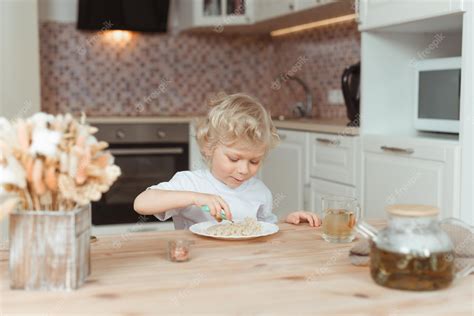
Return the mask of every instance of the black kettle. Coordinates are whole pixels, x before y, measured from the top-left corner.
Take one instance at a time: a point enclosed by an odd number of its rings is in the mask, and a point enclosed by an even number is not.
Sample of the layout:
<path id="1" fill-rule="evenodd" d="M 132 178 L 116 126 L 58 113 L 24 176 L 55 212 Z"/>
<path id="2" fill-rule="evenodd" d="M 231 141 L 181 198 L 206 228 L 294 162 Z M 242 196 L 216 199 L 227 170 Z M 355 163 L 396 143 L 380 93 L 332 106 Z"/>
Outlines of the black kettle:
<path id="1" fill-rule="evenodd" d="M 342 75 L 341 82 L 342 87 L 342 91 L 344 98 L 347 110 L 347 114 L 349 121 L 348 126 L 359 126 L 360 120 L 360 61 L 358 63 L 350 66 L 345 69 Z"/>

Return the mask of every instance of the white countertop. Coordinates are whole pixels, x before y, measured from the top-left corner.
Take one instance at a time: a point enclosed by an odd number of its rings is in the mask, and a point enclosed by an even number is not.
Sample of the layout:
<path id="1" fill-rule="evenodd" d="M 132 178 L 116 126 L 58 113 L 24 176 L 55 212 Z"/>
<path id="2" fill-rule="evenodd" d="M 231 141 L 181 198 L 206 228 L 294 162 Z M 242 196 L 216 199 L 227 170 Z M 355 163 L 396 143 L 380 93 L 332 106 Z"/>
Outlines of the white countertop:
<path id="1" fill-rule="evenodd" d="M 343 118 L 331 119 L 318 118 L 312 119 L 289 119 L 281 120 L 275 119 L 273 120 L 276 127 L 282 129 L 288 129 L 300 131 L 318 132 L 344 135 L 349 136 L 355 136 L 359 134 L 359 128 L 346 126 L 348 120 Z M 198 119 L 201 116 L 162 116 L 140 117 L 112 117 L 91 117 L 87 118 L 87 122 L 91 124 L 103 123 L 114 124 L 143 123 L 190 123 L 194 120 Z"/>

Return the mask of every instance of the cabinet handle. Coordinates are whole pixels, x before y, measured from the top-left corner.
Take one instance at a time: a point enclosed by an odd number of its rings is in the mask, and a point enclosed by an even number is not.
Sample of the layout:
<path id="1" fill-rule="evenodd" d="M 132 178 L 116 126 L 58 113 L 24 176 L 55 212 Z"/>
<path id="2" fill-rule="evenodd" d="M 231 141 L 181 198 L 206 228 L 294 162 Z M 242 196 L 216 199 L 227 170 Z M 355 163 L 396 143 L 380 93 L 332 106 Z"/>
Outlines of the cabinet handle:
<path id="1" fill-rule="evenodd" d="M 410 148 L 401 148 L 397 147 L 381 146 L 381 150 L 389 152 L 401 153 L 408 154 L 413 154 L 414 152 L 414 150 Z"/>
<path id="2" fill-rule="evenodd" d="M 287 135 L 285 134 L 278 133 L 278 135 L 280 139 L 281 140 L 285 140 L 287 137 Z"/>
<path id="3" fill-rule="evenodd" d="M 318 138 L 320 137 L 316 138 L 316 140 L 317 142 L 329 145 L 333 145 L 336 146 L 340 145 L 340 141 L 338 140 L 333 140 L 325 138 Z"/>

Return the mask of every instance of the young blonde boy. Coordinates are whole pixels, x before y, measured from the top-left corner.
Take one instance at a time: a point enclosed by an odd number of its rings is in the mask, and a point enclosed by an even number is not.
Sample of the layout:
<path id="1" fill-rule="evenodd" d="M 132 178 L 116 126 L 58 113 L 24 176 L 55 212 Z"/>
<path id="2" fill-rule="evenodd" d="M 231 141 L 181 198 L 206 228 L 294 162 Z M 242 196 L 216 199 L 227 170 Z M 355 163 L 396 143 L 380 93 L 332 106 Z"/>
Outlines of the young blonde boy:
<path id="1" fill-rule="evenodd" d="M 208 165 L 208 169 L 178 172 L 169 182 L 163 182 L 152 186 L 137 196 L 134 202 L 134 208 L 139 214 L 154 215 L 161 220 L 166 220 L 172 217 L 176 229 L 186 229 L 197 222 L 221 220 L 221 210 L 225 212 L 226 218 L 235 220 L 251 217 L 261 221 L 276 223 L 278 219 L 272 212 L 272 194 L 262 181 L 255 177 L 267 153 L 278 144 L 279 138 L 270 116 L 263 106 L 256 100 L 244 94 L 236 94 L 223 97 L 215 102 L 208 114 L 207 119 L 197 126 L 196 137 L 202 155 Z M 322 223 L 314 213 L 300 211 L 291 213 L 285 221 L 295 224 L 306 221 L 312 226 L 318 226 Z M 211 209 L 209 213 L 203 211 L 201 207 L 206 205 Z"/>

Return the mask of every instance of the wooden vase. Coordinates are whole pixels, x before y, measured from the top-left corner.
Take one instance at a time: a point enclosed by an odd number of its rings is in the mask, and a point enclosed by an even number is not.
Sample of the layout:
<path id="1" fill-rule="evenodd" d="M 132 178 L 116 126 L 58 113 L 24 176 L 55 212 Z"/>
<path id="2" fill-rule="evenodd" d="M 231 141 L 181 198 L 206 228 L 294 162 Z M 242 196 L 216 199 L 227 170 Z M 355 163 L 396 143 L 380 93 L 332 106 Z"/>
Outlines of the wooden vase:
<path id="1" fill-rule="evenodd" d="M 10 225 L 9 229 L 10 243 L 9 263 L 10 281 L 10 289 L 41 290 L 69 290 L 76 289 L 82 285 L 91 271 L 90 258 L 91 210 L 89 204 L 70 211 L 17 211 L 10 214 Z"/>

